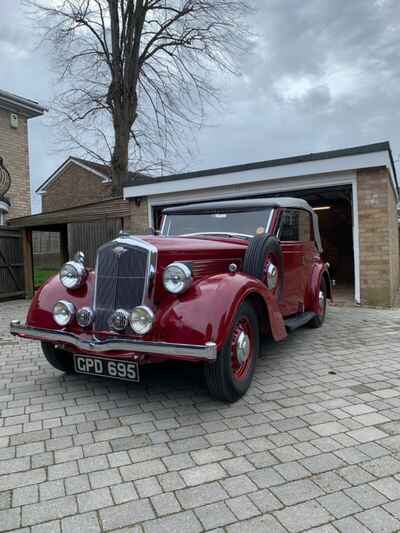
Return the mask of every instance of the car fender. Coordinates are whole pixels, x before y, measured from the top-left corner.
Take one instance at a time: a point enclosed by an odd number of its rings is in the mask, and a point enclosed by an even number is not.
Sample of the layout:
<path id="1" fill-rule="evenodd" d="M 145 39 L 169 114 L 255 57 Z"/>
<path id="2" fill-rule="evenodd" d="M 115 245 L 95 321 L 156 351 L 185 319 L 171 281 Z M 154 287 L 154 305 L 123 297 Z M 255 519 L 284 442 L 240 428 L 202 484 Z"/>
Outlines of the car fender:
<path id="1" fill-rule="evenodd" d="M 176 342 L 202 344 L 209 342 L 215 342 L 220 350 L 229 336 L 237 312 L 242 302 L 248 298 L 256 298 L 263 304 L 265 315 L 262 319 L 270 331 L 275 341 L 286 339 L 287 334 L 279 307 L 274 297 L 261 281 L 245 274 L 239 273 L 231 274 L 226 273 L 214 275 L 199 281 L 183 294 L 179 296 L 170 295 L 160 303 L 156 316 L 159 338 L 167 342 Z"/>
<path id="2" fill-rule="evenodd" d="M 327 293 L 327 298 L 332 299 L 332 287 L 331 280 L 328 269 L 326 264 L 322 263 L 317 263 L 313 267 L 309 282 L 306 293 L 305 303 L 305 307 L 307 311 L 319 312 L 319 290 L 321 283 L 322 276 L 324 278 L 326 283 Z"/>
<path id="3" fill-rule="evenodd" d="M 93 300 L 95 277 L 94 272 L 89 272 L 86 281 L 80 289 L 70 290 L 66 289 L 61 283 L 58 274 L 48 279 L 35 293 L 30 306 L 27 317 L 27 325 L 35 327 L 60 330 L 60 326 L 55 323 L 52 313 L 53 308 L 57 301 L 62 300 L 68 300 L 78 309 L 84 306 L 93 306 Z M 79 326 L 70 325 L 67 330 L 73 331 L 75 330 L 80 331 Z"/>

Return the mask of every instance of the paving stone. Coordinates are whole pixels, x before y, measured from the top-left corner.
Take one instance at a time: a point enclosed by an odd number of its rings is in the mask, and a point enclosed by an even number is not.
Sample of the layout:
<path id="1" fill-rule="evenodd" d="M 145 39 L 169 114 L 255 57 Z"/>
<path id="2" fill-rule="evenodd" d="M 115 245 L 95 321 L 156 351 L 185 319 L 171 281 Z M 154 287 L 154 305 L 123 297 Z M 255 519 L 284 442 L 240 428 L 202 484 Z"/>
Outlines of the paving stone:
<path id="1" fill-rule="evenodd" d="M 32 503 L 36 503 L 39 499 L 39 491 L 37 485 L 30 485 L 14 489 L 12 492 L 12 506 L 15 507 L 25 505 Z"/>
<path id="2" fill-rule="evenodd" d="M 92 490 L 90 492 L 82 493 L 77 495 L 77 499 L 79 508 L 79 512 L 83 513 L 89 511 L 95 510 L 110 506 L 113 504 L 109 488 L 104 488 L 100 489 Z"/>
<path id="3" fill-rule="evenodd" d="M 127 526 L 132 526 L 155 517 L 154 512 L 149 502 L 146 498 L 145 500 L 136 500 L 126 503 L 105 509 L 99 511 L 103 526 L 106 530 L 119 528 Z"/>
<path id="4" fill-rule="evenodd" d="M 363 509 L 350 498 L 343 493 L 337 492 L 338 493 L 331 494 L 318 498 L 318 502 L 329 512 L 334 516 L 339 519 L 361 511 Z"/>
<path id="5" fill-rule="evenodd" d="M 310 480 L 298 480 L 300 481 L 295 481 L 271 488 L 270 490 L 286 505 L 294 505 L 309 500 L 314 499 L 323 494 L 322 490 Z"/>
<path id="6" fill-rule="evenodd" d="M 46 522 L 50 520 L 59 519 L 69 515 L 75 514 L 77 511 L 77 505 L 74 497 L 72 496 L 65 497 L 39 503 L 28 505 L 22 507 L 22 525 L 24 526 L 38 524 L 42 522 Z"/>
<path id="7" fill-rule="evenodd" d="M 140 497 L 143 498 L 153 496 L 162 492 L 162 489 L 156 477 L 146 478 L 135 481 L 135 486 L 138 492 Z"/>
<path id="8" fill-rule="evenodd" d="M 380 492 L 390 500 L 395 500 L 400 499 L 400 482 L 391 477 L 387 477 L 389 478 L 380 479 L 374 482 L 371 482 L 371 486 Z"/>
<path id="9" fill-rule="evenodd" d="M 400 528 L 400 521 L 391 516 L 388 512 L 381 508 L 377 507 L 363 512 L 356 515 L 356 518 L 373 532 L 386 533 L 398 532 Z"/>
<path id="10" fill-rule="evenodd" d="M 347 481 L 334 472 L 325 472 L 318 475 L 312 476 L 312 481 L 318 485 L 324 492 L 329 493 L 335 492 L 351 486 Z"/>
<path id="11" fill-rule="evenodd" d="M 158 459 L 150 461 L 146 461 L 128 466 L 124 466 L 120 468 L 120 472 L 123 479 L 125 481 L 135 480 L 159 474 L 166 472 L 166 468 L 162 462 Z"/>
<path id="12" fill-rule="evenodd" d="M 353 438 L 359 442 L 364 443 L 378 440 L 384 438 L 388 434 L 376 428 L 372 427 L 366 427 L 361 429 L 360 429 L 349 432 L 348 435 Z"/>
<path id="13" fill-rule="evenodd" d="M 277 472 L 273 468 L 269 467 L 257 470 L 248 474 L 248 477 L 256 484 L 258 488 L 266 488 L 285 483 L 285 479 Z"/>
<path id="14" fill-rule="evenodd" d="M 75 494 L 86 491 L 90 491 L 90 487 L 88 475 L 84 474 L 68 478 L 65 479 L 65 483 L 66 491 L 67 495 L 71 494 Z"/>
<path id="15" fill-rule="evenodd" d="M 389 500 L 385 496 L 372 487 L 371 485 L 367 484 L 349 488 L 344 491 L 349 496 L 356 502 L 364 509 L 368 509 L 385 503 Z"/>
<path id="16" fill-rule="evenodd" d="M 235 516 L 224 502 L 219 502 L 211 504 L 202 507 L 196 508 L 195 512 L 197 516 L 200 520 L 206 530 L 215 528 L 222 527 L 235 522 L 236 520 Z"/>
<path id="17" fill-rule="evenodd" d="M 264 489 L 259 491 L 248 494 L 248 496 L 262 513 L 268 513 L 275 510 L 282 508 L 283 504 L 275 497 L 269 489 Z"/>
<path id="18" fill-rule="evenodd" d="M 348 518 L 341 519 L 332 523 L 341 533 L 371 533 L 371 531 L 362 524 L 354 517 L 346 517 Z"/>
<path id="19" fill-rule="evenodd" d="M 243 520 L 259 515 L 260 513 L 259 509 L 257 508 L 247 496 L 240 496 L 226 501 L 227 506 L 228 506 L 238 520 Z"/>
<path id="20" fill-rule="evenodd" d="M 113 485 L 121 483 L 122 479 L 119 473 L 118 469 L 110 469 L 108 470 L 97 471 L 89 473 L 89 478 L 91 486 L 95 489 Z"/>
<path id="21" fill-rule="evenodd" d="M 111 492 L 114 500 L 117 504 L 126 502 L 132 500 L 138 499 L 139 498 L 133 482 L 125 482 L 127 483 L 122 483 L 111 487 Z"/>
<path id="22" fill-rule="evenodd" d="M 62 521 L 62 531 L 66 533 L 99 533 L 102 531 L 97 517 L 96 513 L 92 512 L 90 513 L 80 514 L 75 516 L 64 518 Z"/>
<path id="23" fill-rule="evenodd" d="M 259 517 L 257 517 L 227 526 L 226 529 L 227 533 L 241 533 L 245 532 L 258 533 L 287 533 L 287 530 L 281 526 L 277 520 L 271 515 L 266 514 Z"/>
<path id="24" fill-rule="evenodd" d="M 226 473 L 219 464 L 212 463 L 214 464 L 210 464 L 184 470 L 181 471 L 180 474 L 187 485 L 192 486 L 201 484 L 220 479 L 226 477 Z"/>
<path id="25" fill-rule="evenodd" d="M 356 465 L 352 465 L 338 470 L 338 472 L 346 481 L 352 485 L 359 485 L 374 480 L 374 477 L 362 468 Z"/>
<path id="26" fill-rule="evenodd" d="M 388 456 L 385 456 L 362 464 L 363 469 L 367 470 L 370 474 L 376 477 L 383 477 L 392 475 L 396 474 L 400 472 L 400 461 L 392 457 Z"/>
<path id="27" fill-rule="evenodd" d="M 256 491 L 257 487 L 246 475 L 242 475 L 240 476 L 232 477 L 225 479 L 221 480 L 221 484 L 231 497 L 240 496 L 247 493 Z"/>
<path id="28" fill-rule="evenodd" d="M 168 516 L 147 522 L 144 525 L 144 529 L 145 533 L 200 533 L 203 529 L 198 519 L 192 511 L 187 511 Z"/>
<path id="29" fill-rule="evenodd" d="M 328 471 L 329 470 L 334 470 L 346 464 L 343 461 L 337 457 L 332 453 L 326 453 L 320 455 L 306 458 L 299 461 L 304 467 L 308 469 L 311 473 L 316 474 Z"/>
<path id="30" fill-rule="evenodd" d="M 176 496 L 180 503 L 184 509 L 190 509 L 219 501 L 228 498 L 228 494 L 219 483 L 214 482 L 194 487 L 183 489 L 176 491 Z"/>
<path id="31" fill-rule="evenodd" d="M 61 533 L 61 523 L 59 520 L 55 520 L 43 524 L 35 525 L 31 528 L 31 532 L 34 533 Z"/>
<path id="32" fill-rule="evenodd" d="M 40 500 L 42 501 L 65 496 L 65 490 L 63 480 L 54 480 L 56 481 L 51 481 L 43 483 L 42 482 L 39 486 Z"/>
<path id="33" fill-rule="evenodd" d="M 0 531 L 16 530 L 20 526 L 21 522 L 20 511 L 19 509 L 9 509 L 0 511 Z"/>
<path id="34" fill-rule="evenodd" d="M 315 527 L 328 522 L 333 518 L 318 502 L 314 500 L 289 507 L 276 511 L 275 515 L 278 519 L 291 533 L 295 533 Z"/>
<path id="35" fill-rule="evenodd" d="M 275 465 L 274 468 L 275 470 L 288 481 L 293 481 L 304 478 L 310 476 L 310 472 L 297 462 L 291 462 Z"/>
<path id="36" fill-rule="evenodd" d="M 170 493 L 154 495 L 151 499 L 152 504 L 156 512 L 157 516 L 161 516 L 177 512 L 181 510 L 180 505 L 174 494 Z"/>

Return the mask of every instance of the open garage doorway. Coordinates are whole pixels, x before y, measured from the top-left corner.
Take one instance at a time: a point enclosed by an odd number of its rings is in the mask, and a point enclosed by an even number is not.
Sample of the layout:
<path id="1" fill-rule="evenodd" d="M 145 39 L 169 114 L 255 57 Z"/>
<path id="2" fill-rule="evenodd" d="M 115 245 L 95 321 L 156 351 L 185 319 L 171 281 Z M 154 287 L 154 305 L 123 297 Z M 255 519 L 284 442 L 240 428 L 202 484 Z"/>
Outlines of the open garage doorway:
<path id="1" fill-rule="evenodd" d="M 330 264 L 330 273 L 335 285 L 334 298 L 336 302 L 354 303 L 355 297 L 355 277 L 353 231 L 353 202 L 351 185 L 340 185 L 340 186 L 294 190 L 283 190 L 278 192 L 270 193 L 266 189 L 262 194 L 252 195 L 241 194 L 240 199 L 259 198 L 290 196 L 304 199 L 314 208 L 318 216 L 323 249 L 323 260 Z M 156 228 L 159 229 L 161 220 L 162 210 L 166 207 L 172 207 L 180 204 L 172 202 L 162 206 L 152 205 L 152 218 Z M 193 200 L 189 203 L 199 203 L 212 201 L 216 198 L 209 197 L 200 202 Z M 227 199 L 219 196 L 218 200 Z M 230 195 L 228 199 L 235 199 Z"/>
<path id="2" fill-rule="evenodd" d="M 330 273 L 335 286 L 335 302 L 354 302 L 355 294 L 354 244 L 353 239 L 353 213 L 352 186 L 344 186 L 304 191 L 288 192 L 291 196 L 301 197 L 306 200 L 315 210 L 318 216 L 323 249 L 323 259 L 330 264 Z"/>

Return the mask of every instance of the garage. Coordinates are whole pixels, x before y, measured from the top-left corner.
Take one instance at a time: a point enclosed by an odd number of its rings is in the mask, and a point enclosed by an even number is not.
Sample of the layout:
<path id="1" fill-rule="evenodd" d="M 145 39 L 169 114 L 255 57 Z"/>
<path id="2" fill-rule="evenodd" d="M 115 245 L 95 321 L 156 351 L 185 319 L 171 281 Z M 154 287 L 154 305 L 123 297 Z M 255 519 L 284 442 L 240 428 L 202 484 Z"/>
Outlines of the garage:
<path id="1" fill-rule="evenodd" d="M 319 218 L 324 260 L 330 263 L 331 274 L 335 282 L 335 298 L 366 305 L 391 306 L 396 297 L 399 285 L 399 243 L 397 205 L 398 201 L 398 183 L 389 142 L 375 144 L 280 159 L 155 178 L 141 178 L 124 190 L 124 197 L 130 201 L 132 231 L 139 232 L 146 226 L 158 227 L 162 209 L 168 206 L 216 200 L 287 196 L 303 198 L 314 208 Z"/>

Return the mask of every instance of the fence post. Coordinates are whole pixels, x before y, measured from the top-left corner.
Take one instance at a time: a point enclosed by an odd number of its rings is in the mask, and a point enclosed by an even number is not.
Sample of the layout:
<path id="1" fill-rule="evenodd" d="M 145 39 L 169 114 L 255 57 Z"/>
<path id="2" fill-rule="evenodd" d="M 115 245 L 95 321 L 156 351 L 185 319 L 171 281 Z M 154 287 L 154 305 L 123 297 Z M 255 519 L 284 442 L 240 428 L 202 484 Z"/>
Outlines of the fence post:
<path id="1" fill-rule="evenodd" d="M 32 239 L 32 231 L 28 229 L 24 228 L 22 231 L 22 246 L 24 262 L 24 268 L 25 290 L 25 298 L 32 298 L 34 292 L 33 271 L 33 262 Z"/>

